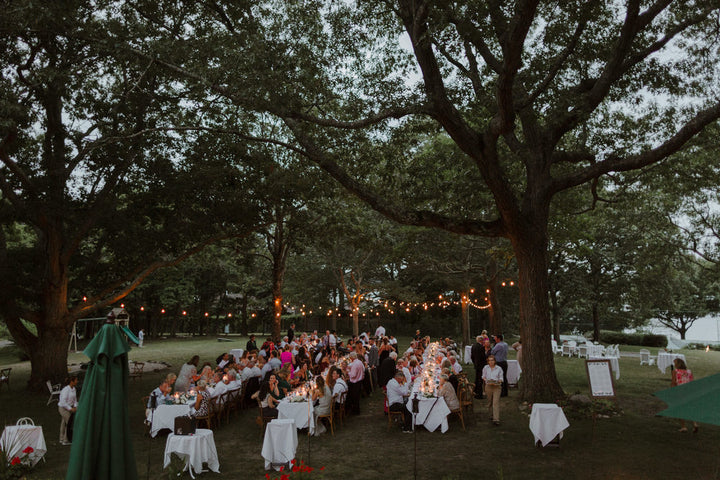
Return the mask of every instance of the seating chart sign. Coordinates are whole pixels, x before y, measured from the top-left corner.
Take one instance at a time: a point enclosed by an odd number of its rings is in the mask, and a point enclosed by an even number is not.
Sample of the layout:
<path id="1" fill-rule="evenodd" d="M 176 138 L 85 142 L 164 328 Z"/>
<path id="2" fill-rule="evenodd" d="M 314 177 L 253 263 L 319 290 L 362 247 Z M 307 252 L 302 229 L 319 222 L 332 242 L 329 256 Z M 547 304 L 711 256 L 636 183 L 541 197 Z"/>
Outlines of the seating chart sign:
<path id="1" fill-rule="evenodd" d="M 610 360 L 606 359 L 597 359 L 593 360 L 586 360 L 586 369 L 590 386 L 591 396 L 595 398 L 615 398 L 615 393 Z"/>

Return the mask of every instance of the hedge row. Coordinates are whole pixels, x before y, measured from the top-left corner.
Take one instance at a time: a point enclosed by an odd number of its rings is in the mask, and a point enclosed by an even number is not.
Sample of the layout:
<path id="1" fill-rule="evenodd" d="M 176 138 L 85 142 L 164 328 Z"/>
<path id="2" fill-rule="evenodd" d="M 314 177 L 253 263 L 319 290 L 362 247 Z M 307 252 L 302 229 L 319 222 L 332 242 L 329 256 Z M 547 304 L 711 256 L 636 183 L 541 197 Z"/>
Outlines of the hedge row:
<path id="1" fill-rule="evenodd" d="M 663 348 L 667 346 L 667 338 L 665 335 L 636 333 L 626 333 L 601 330 L 600 335 L 600 339 L 603 343 L 612 344 L 635 345 L 650 347 L 658 347 Z"/>

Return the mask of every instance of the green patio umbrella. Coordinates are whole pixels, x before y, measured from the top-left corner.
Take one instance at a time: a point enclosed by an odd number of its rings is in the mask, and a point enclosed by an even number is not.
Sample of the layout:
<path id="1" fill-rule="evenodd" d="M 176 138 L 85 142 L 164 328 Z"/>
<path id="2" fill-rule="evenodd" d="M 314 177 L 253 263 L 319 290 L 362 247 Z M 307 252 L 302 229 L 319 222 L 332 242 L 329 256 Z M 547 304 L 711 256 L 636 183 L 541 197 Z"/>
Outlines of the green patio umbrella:
<path id="1" fill-rule="evenodd" d="M 74 424 L 74 429 L 69 464 L 66 476 L 66 480 L 87 479 L 134 479 L 138 478 L 129 425 L 128 408 L 128 356 L 129 346 L 116 325 L 108 323 L 104 325 L 98 334 L 83 351 L 91 360 L 83 385 Z"/>
<path id="2" fill-rule="evenodd" d="M 656 415 L 716 425 L 720 425 L 720 379 L 720 373 L 683 384 L 678 386 L 656 392 L 653 394 L 669 405 L 667 409 L 660 412 Z"/>

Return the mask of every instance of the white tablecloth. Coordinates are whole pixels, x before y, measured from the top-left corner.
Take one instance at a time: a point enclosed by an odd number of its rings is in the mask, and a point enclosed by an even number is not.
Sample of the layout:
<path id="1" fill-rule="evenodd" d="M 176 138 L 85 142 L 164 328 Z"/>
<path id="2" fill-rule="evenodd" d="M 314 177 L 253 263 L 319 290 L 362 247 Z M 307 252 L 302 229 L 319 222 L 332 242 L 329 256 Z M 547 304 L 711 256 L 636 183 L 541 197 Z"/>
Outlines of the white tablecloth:
<path id="1" fill-rule="evenodd" d="M 536 403 L 532 405 L 532 411 L 529 422 L 529 427 L 534 436 L 535 445 L 539 440 L 544 448 L 549 443 L 558 435 L 561 439 L 563 435 L 563 430 L 569 427 L 569 423 L 562 410 L 557 404 L 550 404 Z"/>
<path id="2" fill-rule="evenodd" d="M 611 369 L 615 374 L 616 381 L 620 377 L 619 357 L 615 356 L 591 356 L 587 358 L 590 360 L 609 360 L 611 365 Z"/>
<path id="3" fill-rule="evenodd" d="M 472 363 L 471 356 L 471 352 L 472 346 L 468 345 L 464 347 L 464 364 L 468 364 Z"/>
<path id="4" fill-rule="evenodd" d="M 267 424 L 261 453 L 265 461 L 265 469 L 274 468 L 279 471 L 281 466 L 288 468 L 290 462 L 294 459 L 298 443 L 297 429 L 292 419 L 275 419 Z"/>
<path id="5" fill-rule="evenodd" d="M 415 418 L 415 425 L 423 425 L 428 431 L 433 432 L 440 426 L 442 434 L 448 431 L 448 422 L 447 417 L 451 412 L 443 397 L 434 398 L 436 397 L 427 398 L 419 394 L 419 412 Z M 411 400 L 406 403 L 408 410 L 412 412 L 412 396 Z"/>
<path id="6" fill-rule="evenodd" d="M 518 360 L 507 360 L 508 365 L 507 378 L 509 385 L 517 385 L 520 375 L 522 371 L 519 364 Z"/>
<path id="7" fill-rule="evenodd" d="M 186 470 L 189 470 L 192 477 L 194 478 L 193 473 L 202 473 L 202 463 L 207 463 L 209 469 L 219 474 L 219 462 L 218 458 L 212 430 L 206 429 L 197 429 L 195 435 L 181 435 L 169 434 L 166 442 L 166 446 L 164 454 L 164 469 L 171 463 L 171 454 L 175 453 L 186 461 Z"/>
<path id="8" fill-rule="evenodd" d="M 9 461 L 16 456 L 22 458 L 27 455 L 23 452 L 28 446 L 33 448 L 33 452 L 28 454 L 33 466 L 45 455 L 47 449 L 43 433 L 41 426 L 25 425 L 15 425 L 5 427 L 0 438 L 0 447 L 6 454 Z"/>
<path id="9" fill-rule="evenodd" d="M 160 430 L 166 428 L 172 430 L 174 429 L 174 419 L 179 416 L 184 416 L 190 414 L 190 406 L 183 404 L 181 405 L 160 405 L 156 408 L 155 412 L 148 415 L 147 420 L 152 422 L 151 429 L 151 436 L 155 437 Z"/>
<path id="10" fill-rule="evenodd" d="M 680 354 L 665 352 L 658 352 L 657 365 L 660 370 L 663 374 L 666 373 L 667 367 L 672 366 L 675 358 L 679 358 L 685 361 L 685 357 L 684 354 Z"/>
<path id="11" fill-rule="evenodd" d="M 278 419 L 293 419 L 297 429 L 309 428 L 309 433 L 314 435 L 315 427 L 315 422 L 312 408 L 310 403 L 306 401 L 302 402 L 290 402 L 286 399 L 283 399 L 278 405 Z"/>
<path id="12" fill-rule="evenodd" d="M 234 357 L 236 363 L 239 363 L 244 351 L 242 348 L 238 348 L 234 349 L 231 349 L 228 353 Z"/>

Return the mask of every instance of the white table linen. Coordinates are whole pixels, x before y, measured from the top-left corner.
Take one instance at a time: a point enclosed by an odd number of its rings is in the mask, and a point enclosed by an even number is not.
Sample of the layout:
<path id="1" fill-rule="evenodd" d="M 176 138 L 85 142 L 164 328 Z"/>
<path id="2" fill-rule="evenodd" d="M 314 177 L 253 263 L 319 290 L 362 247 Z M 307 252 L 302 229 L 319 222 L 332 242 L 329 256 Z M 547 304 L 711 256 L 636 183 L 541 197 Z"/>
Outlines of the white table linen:
<path id="1" fill-rule="evenodd" d="M 602 345 L 587 344 L 587 349 L 588 357 L 598 357 L 602 356 L 605 352 L 605 347 Z"/>
<path id="2" fill-rule="evenodd" d="M 214 440 L 214 436 L 212 430 L 206 429 L 197 429 L 194 435 L 181 435 L 169 434 L 166 442 L 166 446 L 164 454 L 164 469 L 171 463 L 171 454 L 174 453 L 186 461 L 185 470 L 189 470 L 190 474 L 194 479 L 194 473 L 201 473 L 203 463 L 207 463 L 210 470 L 219 474 L 219 461 Z"/>
<path id="3" fill-rule="evenodd" d="M 442 433 L 446 433 L 449 427 L 447 417 L 451 412 L 443 397 L 431 397 L 429 398 L 419 395 L 419 412 L 415 418 L 414 424 L 424 426 L 430 432 L 434 432 L 439 426 Z M 412 396 L 411 400 L 406 403 L 408 410 L 412 412 Z"/>
<path id="4" fill-rule="evenodd" d="M 244 352 L 244 349 L 240 348 L 235 348 L 237 349 L 231 349 L 228 353 L 234 357 L 235 361 L 235 363 L 239 363 L 242 356 Z"/>
<path id="5" fill-rule="evenodd" d="M 522 372 L 518 360 L 507 360 L 508 366 L 507 376 L 507 380 L 509 385 L 517 385 L 520 376 Z"/>
<path id="6" fill-rule="evenodd" d="M 21 460 L 28 455 L 33 466 L 44 456 L 47 450 L 46 444 L 41 426 L 27 425 L 14 425 L 5 427 L 0 438 L 0 447 L 5 454 L 8 460 L 18 456 Z M 28 447 L 32 447 L 34 451 L 30 454 L 26 454 L 22 452 Z"/>
<path id="7" fill-rule="evenodd" d="M 468 345 L 464 347 L 464 364 L 468 364 L 472 363 L 471 354 L 472 345 Z"/>
<path id="8" fill-rule="evenodd" d="M 297 429 L 309 428 L 309 434 L 314 434 L 315 430 L 315 422 L 312 405 L 308 401 L 298 402 L 291 402 L 284 398 L 277 406 L 279 419 L 293 419 Z"/>
<path id="9" fill-rule="evenodd" d="M 265 461 L 265 469 L 269 471 L 272 467 L 279 471 L 281 466 L 288 467 L 294 458 L 298 444 L 297 429 L 293 419 L 275 419 L 267 424 L 262 449 L 261 454 Z"/>
<path id="10" fill-rule="evenodd" d="M 666 373 L 667 367 L 672 366 L 674 359 L 679 358 L 686 362 L 685 355 L 681 354 L 666 352 L 658 352 L 657 365 L 659 369 L 663 374 Z"/>
<path id="11" fill-rule="evenodd" d="M 557 436 L 562 439 L 564 429 L 568 428 L 570 424 L 565 416 L 563 411 L 558 405 L 553 404 L 536 403 L 532 405 L 532 411 L 529 422 L 529 427 L 534 436 L 534 441 L 536 445 L 540 441 L 543 447 L 552 441 Z"/>
<path id="12" fill-rule="evenodd" d="M 152 422 L 150 436 L 155 437 L 160 430 L 166 428 L 172 430 L 174 429 L 174 421 L 177 416 L 187 416 L 190 412 L 190 405 L 184 404 L 179 405 L 160 405 L 155 409 L 154 413 L 150 412 L 147 418 L 148 422 Z"/>
<path id="13" fill-rule="evenodd" d="M 617 381 L 620 377 L 619 357 L 615 356 L 591 356 L 587 358 L 590 360 L 609 360 L 611 365 L 611 369 L 615 374 L 615 378 Z"/>

